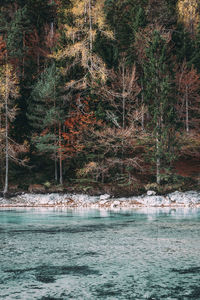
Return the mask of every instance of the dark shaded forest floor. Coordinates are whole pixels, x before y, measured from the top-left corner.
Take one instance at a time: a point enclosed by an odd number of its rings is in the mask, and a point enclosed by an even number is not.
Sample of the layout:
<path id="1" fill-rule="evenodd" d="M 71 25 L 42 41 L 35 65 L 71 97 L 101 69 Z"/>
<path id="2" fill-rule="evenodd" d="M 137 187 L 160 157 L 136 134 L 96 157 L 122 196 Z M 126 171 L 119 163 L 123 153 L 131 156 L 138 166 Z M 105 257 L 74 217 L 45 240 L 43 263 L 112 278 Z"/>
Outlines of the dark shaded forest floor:
<path id="1" fill-rule="evenodd" d="M 63 185 L 56 185 L 53 183 L 45 184 L 38 184 L 38 181 L 34 184 L 30 181 L 31 183 L 29 185 L 29 180 L 25 178 L 26 183 L 26 187 L 22 188 L 17 182 L 12 183 L 11 180 L 9 191 L 7 195 L 8 197 L 25 192 L 38 193 L 66 193 L 95 195 L 108 194 L 114 197 L 128 197 L 134 195 L 140 195 L 146 193 L 147 190 L 155 190 L 159 194 L 166 194 L 172 192 L 176 190 L 181 191 L 195 190 L 200 191 L 200 161 L 194 157 L 193 159 L 185 157 L 178 160 L 174 165 L 174 172 L 178 178 L 177 182 L 170 183 L 165 183 L 159 186 L 154 183 L 153 180 L 150 183 L 150 175 L 144 173 L 136 174 L 136 178 L 134 182 L 121 184 L 116 182 L 109 183 L 105 183 L 95 182 L 89 180 L 85 182 L 64 182 Z"/>

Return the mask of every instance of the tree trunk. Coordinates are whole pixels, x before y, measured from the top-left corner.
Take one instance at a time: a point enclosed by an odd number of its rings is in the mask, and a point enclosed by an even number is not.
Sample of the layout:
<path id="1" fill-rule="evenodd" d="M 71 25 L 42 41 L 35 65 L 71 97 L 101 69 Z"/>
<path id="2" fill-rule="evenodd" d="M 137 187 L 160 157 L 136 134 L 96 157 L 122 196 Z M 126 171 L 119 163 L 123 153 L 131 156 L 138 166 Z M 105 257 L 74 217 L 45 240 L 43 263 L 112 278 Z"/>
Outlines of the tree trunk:
<path id="1" fill-rule="evenodd" d="M 156 143 L 156 149 L 157 153 L 156 164 L 156 181 L 159 186 L 160 184 L 161 179 L 160 174 L 160 168 L 161 164 L 160 161 L 159 146 L 160 148 L 158 134 L 157 132 Z"/>
<path id="2" fill-rule="evenodd" d="M 23 53 L 22 66 L 22 77 L 24 80 L 25 74 L 25 53 Z M 25 51 L 25 34 L 23 31 L 23 51 Z"/>
<path id="3" fill-rule="evenodd" d="M 126 101 L 125 96 L 125 67 L 123 62 L 122 69 L 122 82 L 123 86 L 122 95 L 122 107 L 123 105 L 122 112 L 122 126 L 124 130 L 125 127 L 125 99 Z"/>
<path id="4" fill-rule="evenodd" d="M 122 127 L 124 131 L 125 128 L 125 103 L 126 99 L 125 94 L 125 64 L 123 61 L 122 68 Z M 122 160 L 124 160 L 124 133 L 123 131 L 122 140 Z M 121 170 L 122 175 L 124 171 L 124 163 L 122 163 Z"/>
<path id="5" fill-rule="evenodd" d="M 6 149 L 5 164 L 6 170 L 5 175 L 5 179 L 4 192 L 2 193 L 6 194 L 8 191 L 8 176 L 9 166 L 9 162 L 8 147 L 9 149 L 8 140 L 8 93 L 9 95 L 8 88 L 8 67 L 6 63 L 6 83 L 5 100 L 5 133 Z"/>
<path id="6" fill-rule="evenodd" d="M 4 185 L 3 170 L 3 151 L 1 150 L 3 150 L 0 146 L 0 156 L 1 170 L 0 175 L 1 173 L 1 183 L 3 187 Z M 2 129 L 1 116 L 0 114 L 0 131 Z"/>
<path id="7" fill-rule="evenodd" d="M 144 91 L 143 93 L 144 90 L 142 80 L 141 81 L 141 93 L 142 101 L 141 105 L 142 103 L 141 110 L 141 121 L 142 131 L 144 131 L 144 110 L 145 112 L 144 105 Z"/>
<path id="8" fill-rule="evenodd" d="M 161 181 L 160 169 L 161 167 L 160 152 L 161 148 L 160 150 L 161 145 L 160 140 L 161 140 L 160 135 L 160 130 L 162 126 L 161 127 L 162 122 L 161 109 L 161 103 L 159 107 L 160 113 L 160 115 L 157 120 L 156 133 L 156 181 L 159 186 Z"/>
<path id="9" fill-rule="evenodd" d="M 59 158 L 60 172 L 60 184 L 63 184 L 63 181 L 62 172 L 63 174 L 62 169 L 62 156 L 61 141 L 61 125 L 59 122 Z"/>
<path id="10" fill-rule="evenodd" d="M 188 134 L 189 130 L 189 111 L 188 96 L 188 87 L 186 87 L 186 131 Z"/>
<path id="11" fill-rule="evenodd" d="M 59 181 L 58 180 L 58 175 L 57 160 L 57 151 L 56 147 L 57 149 L 56 136 L 56 127 L 55 125 L 54 132 L 55 137 L 54 148 L 55 146 L 54 155 L 54 166 L 55 178 L 55 182 Z"/>
<path id="12" fill-rule="evenodd" d="M 53 45 L 54 30 L 54 24 L 55 23 L 51 22 L 51 27 L 50 31 L 51 41 Z"/>
<path id="13" fill-rule="evenodd" d="M 91 7 L 91 0 L 89 0 L 89 43 L 90 59 L 90 68 L 91 72 L 93 70 L 92 55 L 93 46 L 92 31 L 92 22 Z"/>
<path id="14" fill-rule="evenodd" d="M 56 151 L 55 152 L 54 162 L 55 168 L 54 166 L 55 170 L 55 182 L 57 182 L 58 178 L 57 164 L 57 160 Z"/>
<path id="15" fill-rule="evenodd" d="M 141 123 L 142 127 L 142 131 L 144 131 L 144 106 L 142 104 L 142 118 Z"/>
<path id="16" fill-rule="evenodd" d="M 40 71 L 40 55 L 41 54 L 37 53 L 37 68 L 38 74 Z"/>
<path id="17" fill-rule="evenodd" d="M 53 46 L 53 42 L 54 32 L 54 22 L 52 21 L 50 25 L 50 34 L 51 42 L 51 46 Z M 51 0 L 51 4 L 53 4 L 53 0 Z"/>

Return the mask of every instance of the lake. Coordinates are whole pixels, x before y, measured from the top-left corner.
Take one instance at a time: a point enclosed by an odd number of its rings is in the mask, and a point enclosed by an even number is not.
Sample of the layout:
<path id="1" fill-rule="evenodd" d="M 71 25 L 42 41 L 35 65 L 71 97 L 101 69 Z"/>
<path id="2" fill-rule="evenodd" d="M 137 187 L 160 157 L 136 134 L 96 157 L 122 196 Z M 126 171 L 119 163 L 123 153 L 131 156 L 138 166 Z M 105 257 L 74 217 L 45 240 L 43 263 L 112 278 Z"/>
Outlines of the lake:
<path id="1" fill-rule="evenodd" d="M 42 208 L 34 209 L 24 209 L 0 209 L 0 299 L 48 300 L 89 299 L 131 299 L 138 300 L 147 299 L 151 300 L 200 299 L 200 209 L 181 208 L 177 209 L 146 208 L 130 210 L 98 210 Z"/>

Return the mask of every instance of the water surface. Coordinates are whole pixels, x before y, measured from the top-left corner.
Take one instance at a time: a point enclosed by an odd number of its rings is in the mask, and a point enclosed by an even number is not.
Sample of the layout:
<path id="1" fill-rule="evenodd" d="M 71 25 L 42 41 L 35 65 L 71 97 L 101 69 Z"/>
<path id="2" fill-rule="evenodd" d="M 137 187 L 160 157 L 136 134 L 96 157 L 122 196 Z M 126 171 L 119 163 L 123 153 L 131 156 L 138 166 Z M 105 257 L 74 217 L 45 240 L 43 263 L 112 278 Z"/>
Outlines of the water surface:
<path id="1" fill-rule="evenodd" d="M 95 299 L 154 299 L 158 300 L 163 299 L 171 300 L 178 299 L 182 300 L 200 299 L 200 209 L 162 209 L 158 208 L 124 211 L 52 209 L 0 209 L 0 298 L 5 300 L 20 299 L 28 300 Z"/>

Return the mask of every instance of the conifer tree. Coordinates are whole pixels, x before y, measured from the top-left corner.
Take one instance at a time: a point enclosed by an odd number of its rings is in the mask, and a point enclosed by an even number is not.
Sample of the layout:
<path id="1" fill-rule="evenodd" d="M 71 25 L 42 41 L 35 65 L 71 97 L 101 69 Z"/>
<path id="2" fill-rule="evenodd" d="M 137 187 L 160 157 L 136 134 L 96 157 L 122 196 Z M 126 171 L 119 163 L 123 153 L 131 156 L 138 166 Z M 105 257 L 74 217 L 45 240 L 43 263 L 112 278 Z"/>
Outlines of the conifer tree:
<path id="1" fill-rule="evenodd" d="M 145 54 L 146 55 L 143 66 L 144 78 L 144 98 L 148 108 L 148 112 L 151 118 L 150 125 L 150 130 L 152 131 L 155 142 L 155 151 L 153 155 L 153 158 L 156 164 L 156 178 L 157 184 L 161 184 L 161 170 L 166 167 L 169 167 L 174 158 L 174 150 L 173 148 L 175 135 L 173 138 L 174 126 L 174 105 L 172 95 L 172 80 L 170 77 L 169 67 L 168 50 L 167 48 L 170 37 L 169 35 L 162 36 L 161 32 L 155 30 L 152 33 L 152 38 L 148 42 Z"/>
<path id="2" fill-rule="evenodd" d="M 28 116 L 33 129 L 33 135 L 32 140 L 36 147 L 39 153 L 49 153 L 51 158 L 53 158 L 55 166 L 55 180 L 57 181 L 58 177 L 57 170 L 57 162 L 59 158 L 60 174 L 60 182 L 62 185 L 62 166 L 61 131 L 61 123 L 63 118 L 62 111 L 62 106 L 59 97 L 58 90 L 59 78 L 59 74 L 54 63 L 47 68 L 43 72 L 37 82 L 32 92 L 32 96 L 33 102 L 30 104 Z"/>
<path id="3" fill-rule="evenodd" d="M 189 66 L 194 65 L 198 72 L 199 74 L 200 72 L 200 21 L 197 28 L 197 29 L 195 38 L 194 43 L 193 51 L 191 51 L 191 56 L 189 62 L 188 60 L 188 64 Z"/>

